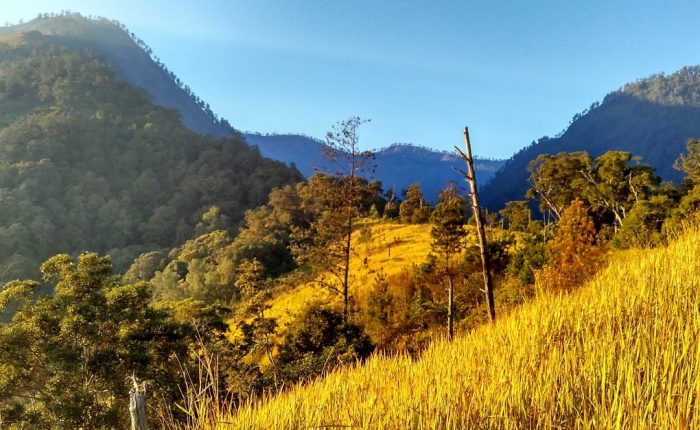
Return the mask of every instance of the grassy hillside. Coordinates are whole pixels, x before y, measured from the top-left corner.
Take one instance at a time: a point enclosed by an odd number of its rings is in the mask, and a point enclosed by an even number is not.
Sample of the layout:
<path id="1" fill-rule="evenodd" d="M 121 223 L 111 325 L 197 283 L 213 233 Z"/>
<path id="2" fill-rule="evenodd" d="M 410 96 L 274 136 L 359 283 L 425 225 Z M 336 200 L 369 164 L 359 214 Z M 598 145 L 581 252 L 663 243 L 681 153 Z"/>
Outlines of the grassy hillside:
<path id="1" fill-rule="evenodd" d="M 412 265 L 424 262 L 430 251 L 430 224 L 400 224 L 368 221 L 353 237 L 353 246 L 356 251 L 351 260 L 351 271 L 354 275 L 351 294 L 362 308 L 366 302 L 369 289 L 373 284 L 375 278 L 381 271 L 389 278 L 410 269 Z M 276 319 L 280 329 L 278 334 L 283 334 L 285 325 L 291 321 L 309 303 L 316 301 L 327 303 L 342 303 L 342 297 L 328 289 L 323 289 L 315 281 L 279 290 L 269 303 L 271 307 L 266 313 L 268 317 Z"/>
<path id="2" fill-rule="evenodd" d="M 697 342 L 700 326 L 700 265 L 697 260 L 700 249 L 700 232 L 686 235 L 667 248 L 631 251 L 615 255 L 609 266 L 584 288 L 570 295 L 544 295 L 497 322 L 495 326 L 484 326 L 452 343 L 437 342 L 417 361 L 404 357 L 375 357 L 361 367 L 336 371 L 325 378 L 222 417 L 218 428 L 237 429 L 286 429 L 331 427 L 411 429 L 517 428 L 700 428 L 696 400 L 700 394 L 700 348 Z"/>

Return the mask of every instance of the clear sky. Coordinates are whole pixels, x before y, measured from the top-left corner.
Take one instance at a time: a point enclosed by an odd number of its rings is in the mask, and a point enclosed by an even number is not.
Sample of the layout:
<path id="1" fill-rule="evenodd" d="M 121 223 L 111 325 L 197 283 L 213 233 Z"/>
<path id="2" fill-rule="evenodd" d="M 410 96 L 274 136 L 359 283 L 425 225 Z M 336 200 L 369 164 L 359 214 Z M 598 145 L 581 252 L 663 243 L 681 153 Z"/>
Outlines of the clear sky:
<path id="1" fill-rule="evenodd" d="M 555 134 L 565 128 L 572 116 L 627 82 L 659 72 L 671 73 L 683 66 L 700 64 L 700 3 L 692 1 L 502 1 L 320 0 L 316 1 L 214 0 L 187 1 L 145 0 L 93 1 L 81 0 L 0 0 L 0 23 L 31 19 L 41 12 L 59 12 L 63 9 L 120 20 L 150 46 L 158 57 L 218 113 L 240 130 L 264 132 L 298 132 L 321 138 L 333 123 L 354 115 L 373 120 L 361 129 L 361 143 L 370 149 L 398 142 L 407 142 L 448 150 L 462 142 L 462 127 L 469 125 L 476 154 L 491 157 L 506 157 L 539 137 Z"/>

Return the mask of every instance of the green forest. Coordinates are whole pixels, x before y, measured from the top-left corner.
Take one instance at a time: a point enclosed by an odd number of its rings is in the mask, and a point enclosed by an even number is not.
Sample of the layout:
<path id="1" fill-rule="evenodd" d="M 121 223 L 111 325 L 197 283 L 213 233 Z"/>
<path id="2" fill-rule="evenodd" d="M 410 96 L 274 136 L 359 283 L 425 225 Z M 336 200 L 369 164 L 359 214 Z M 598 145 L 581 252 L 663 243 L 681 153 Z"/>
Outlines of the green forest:
<path id="1" fill-rule="evenodd" d="M 241 223 L 245 209 L 261 205 L 271 188 L 300 181 L 301 175 L 279 163 L 263 158 L 238 136 L 224 139 L 198 135 L 187 130 L 179 120 L 178 113 L 152 105 L 145 93 L 117 80 L 112 69 L 87 53 L 79 53 L 42 41 L 41 37 L 27 33 L 25 44 L 0 44 L 0 239 L 4 245 L 0 257 L 0 280 L 38 275 L 37 268 L 43 260 L 58 252 L 76 253 L 85 250 L 108 253 L 118 271 L 124 271 L 137 256 L 144 252 L 169 249 L 214 226 L 234 229 Z"/>

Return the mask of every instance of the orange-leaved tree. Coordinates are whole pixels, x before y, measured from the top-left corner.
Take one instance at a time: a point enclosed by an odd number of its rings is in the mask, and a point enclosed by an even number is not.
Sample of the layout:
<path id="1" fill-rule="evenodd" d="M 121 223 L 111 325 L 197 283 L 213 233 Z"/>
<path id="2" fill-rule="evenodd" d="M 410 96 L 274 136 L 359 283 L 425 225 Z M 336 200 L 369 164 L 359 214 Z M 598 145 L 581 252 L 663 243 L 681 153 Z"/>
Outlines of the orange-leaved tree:
<path id="1" fill-rule="evenodd" d="M 546 246 L 547 262 L 541 271 L 536 274 L 537 286 L 541 289 L 564 291 L 569 291 L 580 285 L 593 275 L 601 264 L 603 251 L 596 243 L 596 229 L 584 203 L 580 200 L 576 199 L 564 210 L 561 218 L 557 225 L 557 230 L 555 236 Z"/>

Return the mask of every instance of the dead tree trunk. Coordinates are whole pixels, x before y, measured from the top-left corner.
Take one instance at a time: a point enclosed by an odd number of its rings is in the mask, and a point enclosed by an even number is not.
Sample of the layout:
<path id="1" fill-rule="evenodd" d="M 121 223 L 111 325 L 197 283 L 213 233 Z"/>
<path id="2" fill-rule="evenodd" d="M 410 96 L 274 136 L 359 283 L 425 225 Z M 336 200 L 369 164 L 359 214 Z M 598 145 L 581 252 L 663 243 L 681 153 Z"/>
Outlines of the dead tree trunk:
<path id="1" fill-rule="evenodd" d="M 493 282 L 490 269 L 490 261 L 487 246 L 484 223 L 482 216 L 481 210 L 471 147 L 468 128 L 464 127 L 464 134 L 466 153 L 462 152 L 459 148 L 455 147 L 458 156 L 464 160 L 467 167 L 467 171 L 462 173 L 470 186 L 471 192 L 471 204 L 476 224 L 482 267 L 484 287 L 488 309 L 490 321 L 494 322 L 496 318 L 493 288 Z"/>
<path id="2" fill-rule="evenodd" d="M 133 386 L 130 390 L 130 403 L 129 408 L 131 419 L 131 430 L 147 430 L 146 417 L 146 382 L 138 383 L 135 376 L 132 376 Z"/>

